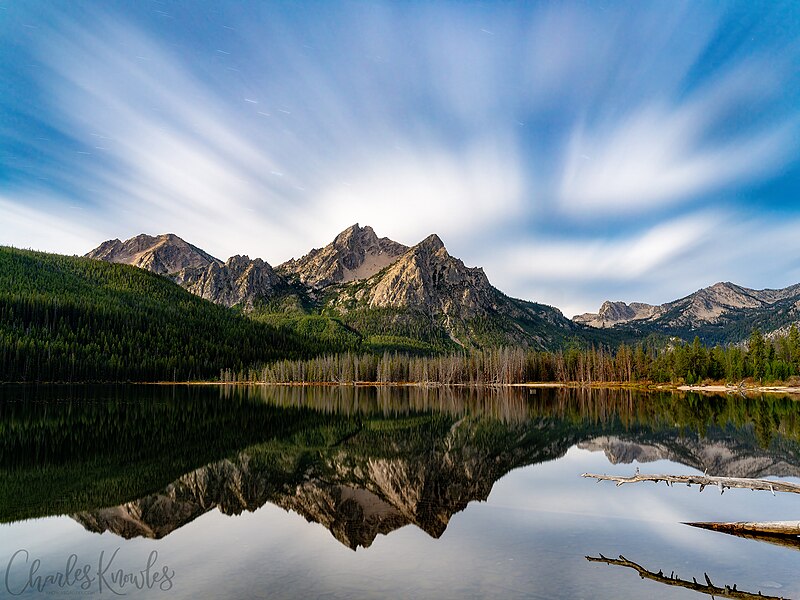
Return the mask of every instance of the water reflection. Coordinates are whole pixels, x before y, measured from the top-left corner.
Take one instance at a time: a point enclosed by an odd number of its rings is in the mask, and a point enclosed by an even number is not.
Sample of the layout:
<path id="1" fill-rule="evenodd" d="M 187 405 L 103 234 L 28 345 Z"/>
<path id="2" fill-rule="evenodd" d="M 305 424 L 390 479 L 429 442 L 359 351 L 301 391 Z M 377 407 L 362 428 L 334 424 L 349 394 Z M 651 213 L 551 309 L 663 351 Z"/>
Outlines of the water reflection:
<path id="1" fill-rule="evenodd" d="M 184 387 L 126 386 L 114 388 L 0 388 L 0 520 L 4 522 L 67 513 L 91 532 L 109 531 L 122 537 L 162 538 L 215 508 L 230 516 L 271 504 L 323 525 L 348 548 L 369 547 L 376 538 L 411 523 L 436 539 L 443 534 L 452 516 L 474 501 L 486 499 L 496 481 L 514 469 L 557 459 L 574 446 L 604 453 L 612 463 L 666 459 L 716 475 L 754 477 L 800 475 L 800 422 L 793 400 L 776 397 L 753 399 L 610 390 L 502 388 L 276 387 Z"/>

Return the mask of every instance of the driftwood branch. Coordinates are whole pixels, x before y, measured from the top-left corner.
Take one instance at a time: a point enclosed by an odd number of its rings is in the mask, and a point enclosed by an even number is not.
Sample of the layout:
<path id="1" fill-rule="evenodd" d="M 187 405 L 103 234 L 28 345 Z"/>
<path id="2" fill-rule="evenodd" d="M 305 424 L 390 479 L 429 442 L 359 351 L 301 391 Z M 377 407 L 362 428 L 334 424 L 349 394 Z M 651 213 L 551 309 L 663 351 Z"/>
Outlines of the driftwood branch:
<path id="1" fill-rule="evenodd" d="M 761 595 L 761 592 L 754 593 L 738 590 L 736 585 L 720 587 L 713 584 L 708 575 L 704 572 L 705 584 L 697 582 L 695 578 L 690 581 L 681 579 L 675 576 L 674 572 L 668 576 L 661 571 L 654 573 L 620 555 L 618 559 L 610 559 L 601 554 L 597 557 L 585 556 L 589 562 L 600 562 L 610 565 L 630 568 L 638 572 L 641 578 L 671 586 L 684 588 L 709 595 L 715 598 L 733 598 L 750 600 L 754 599 L 763 600 L 787 600 L 782 597 Z"/>
<path id="2" fill-rule="evenodd" d="M 649 481 L 657 483 L 664 482 L 668 487 L 675 484 L 688 486 L 699 485 L 701 493 L 706 486 L 718 488 L 722 494 L 728 488 L 737 488 L 775 492 L 800 493 L 800 484 L 774 480 L 730 477 L 717 477 L 705 475 L 674 475 L 652 474 L 641 474 L 637 471 L 633 476 L 629 477 L 583 473 L 582 477 L 595 479 L 599 482 L 604 480 L 616 482 L 617 486 L 630 483 L 636 483 Z"/>

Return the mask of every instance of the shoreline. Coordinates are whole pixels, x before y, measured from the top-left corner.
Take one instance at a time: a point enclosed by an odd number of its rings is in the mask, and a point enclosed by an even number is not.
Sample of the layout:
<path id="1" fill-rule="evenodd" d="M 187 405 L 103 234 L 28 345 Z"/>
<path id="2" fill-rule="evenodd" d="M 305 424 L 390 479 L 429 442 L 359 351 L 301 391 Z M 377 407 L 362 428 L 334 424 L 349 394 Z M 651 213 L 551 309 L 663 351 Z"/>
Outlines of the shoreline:
<path id="1" fill-rule="evenodd" d="M 613 382 L 595 382 L 590 384 L 579 382 L 532 382 L 503 384 L 491 383 L 482 384 L 474 383 L 454 383 L 446 384 L 434 382 L 372 382 L 366 381 L 344 382 L 264 382 L 257 381 L 237 382 L 185 381 L 183 382 L 144 382 L 143 385 L 184 385 L 213 386 L 264 386 L 287 387 L 421 387 L 428 388 L 441 387 L 464 388 L 519 388 L 542 389 L 552 388 L 575 389 L 602 389 L 629 390 L 646 392 L 663 391 L 697 392 L 709 394 L 735 394 L 739 395 L 758 394 L 781 394 L 795 396 L 800 396 L 800 385 L 749 385 L 743 386 L 720 384 L 697 385 Z"/>
<path id="2" fill-rule="evenodd" d="M 194 381 L 107 382 L 0 382 L 0 386 L 7 385 L 21 385 L 26 386 L 49 385 L 59 386 L 76 385 L 141 385 L 164 386 L 247 386 L 300 387 L 399 387 L 436 388 L 440 387 L 459 388 L 483 388 L 487 389 L 510 388 L 549 389 L 547 388 L 625 390 L 648 392 L 664 391 L 693 392 L 708 394 L 734 394 L 738 395 L 771 394 L 779 394 L 800 397 L 800 385 L 793 384 L 765 385 L 757 385 L 705 384 L 695 385 L 643 382 L 636 383 L 618 382 L 536 382 L 514 383 L 451 383 L 447 384 L 435 382 L 376 382 L 366 381 L 344 382 L 316 381 L 298 382 L 269 382 L 253 381 L 225 382 L 198 380 Z"/>

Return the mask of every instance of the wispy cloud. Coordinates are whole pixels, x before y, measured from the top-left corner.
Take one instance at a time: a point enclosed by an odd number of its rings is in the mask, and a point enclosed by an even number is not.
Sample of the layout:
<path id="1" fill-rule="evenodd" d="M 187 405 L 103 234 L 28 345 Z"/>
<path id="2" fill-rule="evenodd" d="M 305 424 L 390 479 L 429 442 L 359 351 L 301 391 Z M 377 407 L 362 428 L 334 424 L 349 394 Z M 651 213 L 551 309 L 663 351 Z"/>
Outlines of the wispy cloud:
<path id="1" fill-rule="evenodd" d="M 330 4 L 312 13 L 291 4 L 227 5 L 218 11 L 173 6 L 168 20 L 143 4 L 95 6 L 54 5 L 13 17 L 0 24 L 0 66 L 15 82 L 0 104 L 9 118 L 0 122 L 0 193 L 7 218 L 0 220 L 0 241 L 80 254 L 107 238 L 173 231 L 221 258 L 243 252 L 276 263 L 325 243 L 356 220 L 409 245 L 434 230 L 471 263 L 484 265 L 492 281 L 511 294 L 557 304 L 566 310 L 595 308 L 603 297 L 666 301 L 691 284 L 729 278 L 746 283 L 784 274 L 799 273 L 787 258 L 762 264 L 774 239 L 796 248 L 787 226 L 798 217 L 794 208 L 784 223 L 764 217 L 759 228 L 740 224 L 795 193 L 800 121 L 797 36 L 775 26 L 798 9 L 777 2 L 769 10 L 681 2 L 640 7 L 562 4 L 491 7 L 441 4 L 413 11 L 395 3 Z M 34 22 L 36 30 L 15 31 L 13 22 Z M 767 181 L 774 189 L 755 193 Z"/>
<path id="2" fill-rule="evenodd" d="M 786 287 L 800 281 L 800 238 L 796 233 L 800 228 L 800 219 L 762 216 L 731 211 L 726 213 L 700 212 L 655 225 L 639 233 L 614 240 L 544 239 L 527 245 L 510 243 L 497 247 L 485 263 L 486 270 L 494 284 L 504 290 L 517 288 L 518 295 L 557 306 L 569 317 L 586 312 L 596 312 L 604 300 L 640 301 L 658 304 L 674 300 L 719 281 L 731 281 L 754 289 Z"/>
<path id="3" fill-rule="evenodd" d="M 572 214 L 592 216 L 648 211 L 657 206 L 689 199 L 697 200 L 705 194 L 733 184 L 746 184 L 779 171 L 795 155 L 800 137 L 800 119 L 795 115 L 714 140 L 714 129 L 733 106 L 751 96 L 755 87 L 761 95 L 773 92 L 779 83 L 760 61 L 743 66 L 696 97 L 677 103 L 655 100 L 617 119 L 590 125 L 581 122 L 572 131 L 565 156 L 559 191 L 563 209 Z"/>
<path id="4" fill-rule="evenodd" d="M 323 190 L 315 202 L 311 213 L 320 217 L 323 222 L 345 226 L 356 215 L 382 232 L 387 232 L 413 244 L 434 230 L 447 239 L 454 240 L 509 221 L 519 216 L 524 211 L 523 196 L 526 184 L 523 168 L 514 151 L 513 140 L 483 140 L 461 151 L 446 148 L 418 147 L 390 152 L 353 170 L 341 172 L 342 178 Z"/>
<path id="5" fill-rule="evenodd" d="M 685 253 L 692 251 L 707 236 L 721 220 L 708 214 L 698 214 L 680 218 L 658 224 L 643 232 L 611 240 L 543 240 L 526 244 L 516 244 L 511 248 L 503 248 L 500 258 L 515 275 L 530 278 L 547 278 L 551 280 L 626 280 L 642 278 Z"/>

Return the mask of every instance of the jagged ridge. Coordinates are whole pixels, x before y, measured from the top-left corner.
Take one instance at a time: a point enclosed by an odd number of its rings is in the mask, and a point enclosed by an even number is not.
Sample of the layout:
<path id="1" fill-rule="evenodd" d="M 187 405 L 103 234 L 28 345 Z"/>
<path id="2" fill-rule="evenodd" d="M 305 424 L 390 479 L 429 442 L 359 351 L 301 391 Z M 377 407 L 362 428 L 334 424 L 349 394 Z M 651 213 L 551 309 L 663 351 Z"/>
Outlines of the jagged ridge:
<path id="1" fill-rule="evenodd" d="M 173 234 L 169 233 L 156 236 L 141 234 L 123 242 L 117 239 L 107 241 L 85 255 L 86 258 L 91 258 L 109 262 L 127 264 L 160 274 L 173 274 L 186 268 L 197 267 L 206 267 L 212 264 L 221 264 L 220 260 Z"/>
<path id="2" fill-rule="evenodd" d="M 153 237 L 142 235 L 127 241 L 110 240 L 86 256 L 112 262 L 122 262 L 167 275 L 191 292 L 212 302 L 251 311 L 287 294 L 297 296 L 293 307 L 301 306 L 339 318 L 368 338 L 390 339 L 395 344 L 431 349 L 435 347 L 478 347 L 510 344 L 545 348 L 557 345 L 577 328 L 554 308 L 509 298 L 492 286 L 482 268 L 465 266 L 462 261 L 450 255 L 439 237 L 435 233 L 411 248 L 386 238 L 379 238 L 371 227 L 355 224 L 339 234 L 331 244 L 285 263 L 274 269 L 265 261 L 238 255 L 223 263 L 171 234 Z M 384 310 L 369 315 L 366 326 L 364 310 Z"/>
<path id="3" fill-rule="evenodd" d="M 313 288 L 320 288 L 333 284 L 366 279 L 393 263 L 396 259 L 408 250 L 407 246 L 386 238 L 378 238 L 371 226 L 360 227 L 357 223 L 338 234 L 332 243 L 322 248 L 313 250 L 299 259 L 292 259 L 278 266 L 279 272 L 296 275 L 301 282 Z"/>
<path id="4" fill-rule="evenodd" d="M 698 336 L 705 342 L 739 342 L 747 337 L 751 328 L 757 326 L 768 332 L 787 326 L 800 320 L 800 284 L 781 289 L 754 290 L 728 282 L 720 282 L 675 301 L 656 306 L 642 303 L 605 302 L 598 313 L 587 313 L 573 317 L 574 322 L 593 327 L 622 329 L 631 328 L 640 333 L 656 332 L 686 338 Z"/>

